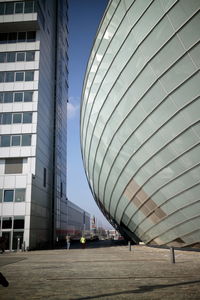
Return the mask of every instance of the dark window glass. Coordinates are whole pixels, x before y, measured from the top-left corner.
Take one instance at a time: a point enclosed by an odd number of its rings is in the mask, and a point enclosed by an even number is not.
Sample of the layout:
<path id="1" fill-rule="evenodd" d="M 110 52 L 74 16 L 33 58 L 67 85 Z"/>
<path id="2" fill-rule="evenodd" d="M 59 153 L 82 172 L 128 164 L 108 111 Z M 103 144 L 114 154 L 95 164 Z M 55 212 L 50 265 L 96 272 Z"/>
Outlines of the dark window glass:
<path id="1" fill-rule="evenodd" d="M 2 44 L 3 43 L 7 43 L 8 34 L 6 33 L 0 33 L 0 43 Z"/>
<path id="2" fill-rule="evenodd" d="M 15 216 L 14 221 L 14 229 L 24 229 L 24 218 L 16 218 Z"/>
<path id="3" fill-rule="evenodd" d="M 30 146 L 31 144 L 31 135 L 27 134 L 23 134 L 25 135 L 22 135 L 22 146 Z"/>
<path id="4" fill-rule="evenodd" d="M 8 34 L 8 43 L 15 43 L 17 40 L 17 33 L 15 32 L 11 32 L 9 33 Z"/>
<path id="5" fill-rule="evenodd" d="M 14 72 L 6 72 L 5 75 L 5 82 L 14 82 Z"/>
<path id="6" fill-rule="evenodd" d="M 29 91 L 25 91 L 24 94 L 24 102 L 31 102 L 32 100 L 33 92 Z"/>
<path id="7" fill-rule="evenodd" d="M 35 52 L 33 51 L 29 51 L 27 52 L 26 53 L 26 61 L 34 61 L 35 57 Z"/>
<path id="8" fill-rule="evenodd" d="M 15 135 L 17 136 L 12 136 L 11 142 L 11 146 L 20 146 L 20 142 L 21 136 L 19 136 Z"/>
<path id="9" fill-rule="evenodd" d="M 0 202 L 2 202 L 3 198 L 2 200 L 3 196 L 3 189 L 0 189 Z"/>
<path id="10" fill-rule="evenodd" d="M 24 81 L 24 72 L 16 72 L 16 76 L 15 81 Z"/>
<path id="11" fill-rule="evenodd" d="M 5 78 L 5 72 L 0 72 L 0 82 L 4 82 Z"/>
<path id="12" fill-rule="evenodd" d="M 8 229 L 12 228 L 12 218 L 10 217 L 6 217 L 8 218 L 4 217 L 2 223 L 2 228 L 4 229 Z M 4 196 L 5 194 L 6 190 L 5 192 L 4 190 Z M 5 202 L 5 199 L 4 200 Z"/>
<path id="13" fill-rule="evenodd" d="M 4 135 L 2 136 L 1 137 L 1 147 L 9 147 L 10 145 L 10 136 L 8 135 Z"/>
<path id="14" fill-rule="evenodd" d="M 6 53 L 0 53 L 0 63 L 2 63 L 6 62 Z"/>
<path id="15" fill-rule="evenodd" d="M 24 52 L 20 52 L 18 53 L 17 54 L 17 61 L 24 61 L 25 59 L 25 53 Z"/>
<path id="16" fill-rule="evenodd" d="M 21 123 L 22 121 L 22 114 L 20 113 L 14 113 L 13 116 L 13 123 Z"/>
<path id="17" fill-rule="evenodd" d="M 15 58 L 16 54 L 15 52 L 9 52 L 11 53 L 7 53 L 7 62 L 15 62 Z"/>
<path id="18" fill-rule="evenodd" d="M 33 81 L 34 79 L 34 72 L 32 71 L 26 71 L 25 74 L 25 81 Z"/>
<path id="19" fill-rule="evenodd" d="M 2 93 L 0 93 L 0 103 L 3 103 L 3 98 L 4 94 Z"/>
<path id="20" fill-rule="evenodd" d="M 15 11 L 16 15 L 18 13 L 23 13 L 23 9 L 24 3 L 22 2 L 16 2 L 15 5 Z"/>
<path id="21" fill-rule="evenodd" d="M 9 2 L 5 4 L 5 14 L 13 14 L 14 12 L 14 3 L 13 2 Z"/>
<path id="22" fill-rule="evenodd" d="M 0 117 L 0 124 L 2 124 L 3 114 L 1 112 Z"/>
<path id="23" fill-rule="evenodd" d="M 12 114 L 10 113 L 4 113 L 3 116 L 2 124 L 11 124 L 12 118 Z"/>
<path id="24" fill-rule="evenodd" d="M 17 102 L 22 102 L 23 100 L 23 93 L 21 92 L 16 92 L 14 96 L 14 101 Z"/>
<path id="25" fill-rule="evenodd" d="M 6 92 L 4 95 L 4 103 L 12 103 L 13 101 L 13 93 L 11 92 Z"/>
<path id="26" fill-rule="evenodd" d="M 25 42 L 26 40 L 26 32 L 18 32 L 18 42 Z"/>
<path id="27" fill-rule="evenodd" d="M 43 171 L 43 186 L 46 187 L 46 168 L 44 168 Z"/>
<path id="28" fill-rule="evenodd" d="M 23 113 L 23 123 L 32 123 L 32 113 L 30 112 L 27 112 Z"/>
<path id="29" fill-rule="evenodd" d="M 14 192 L 13 190 L 5 190 L 4 193 L 4 202 L 13 202 L 13 198 Z"/>
<path id="30" fill-rule="evenodd" d="M 0 15 L 3 15 L 4 13 L 5 3 L 0 3 Z"/>
<path id="31" fill-rule="evenodd" d="M 25 4 L 24 13 L 30 13 L 34 12 L 34 5 L 33 1 L 26 1 Z"/>
<path id="32" fill-rule="evenodd" d="M 25 191 L 27 190 L 23 189 L 16 189 L 15 192 L 15 202 L 24 202 L 25 200 Z"/>
<path id="33" fill-rule="evenodd" d="M 34 42 L 36 38 L 36 32 L 34 31 L 29 31 L 31 32 L 27 32 L 27 42 Z"/>

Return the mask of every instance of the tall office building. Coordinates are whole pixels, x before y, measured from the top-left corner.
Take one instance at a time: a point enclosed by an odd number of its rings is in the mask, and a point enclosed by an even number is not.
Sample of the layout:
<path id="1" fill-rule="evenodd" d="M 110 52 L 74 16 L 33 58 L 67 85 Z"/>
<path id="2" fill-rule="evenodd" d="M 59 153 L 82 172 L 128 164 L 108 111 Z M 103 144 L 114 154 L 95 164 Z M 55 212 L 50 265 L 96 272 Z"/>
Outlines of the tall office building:
<path id="1" fill-rule="evenodd" d="M 126 236 L 136 242 L 141 240 L 148 244 L 152 244 L 176 246 L 200 245 L 200 136 L 200 42 L 200 0 L 194 0 L 144 0 L 110 0 L 97 33 L 87 68 L 84 82 L 81 113 L 81 138 L 83 159 L 88 180 L 95 199 L 107 218 Z"/>
<path id="2" fill-rule="evenodd" d="M 66 191 L 66 133 L 67 93 L 68 87 L 67 76 L 68 72 L 67 67 L 68 57 L 67 53 L 68 45 L 67 11 L 68 7 L 67 0 L 5 1 L 0 1 L 0 198 L 1 234 L 5 240 L 7 249 L 15 249 L 23 244 L 27 248 L 32 249 L 53 243 L 62 230 L 65 223 Z"/>

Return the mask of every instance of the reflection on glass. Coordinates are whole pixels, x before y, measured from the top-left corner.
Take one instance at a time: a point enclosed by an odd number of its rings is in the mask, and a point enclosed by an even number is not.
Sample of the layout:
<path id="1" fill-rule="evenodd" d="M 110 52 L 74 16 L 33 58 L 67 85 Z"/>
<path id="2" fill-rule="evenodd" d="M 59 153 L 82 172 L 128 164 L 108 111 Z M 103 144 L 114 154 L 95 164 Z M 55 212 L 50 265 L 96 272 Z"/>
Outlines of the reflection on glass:
<path id="1" fill-rule="evenodd" d="M 27 190 L 23 189 L 16 189 L 15 192 L 15 202 L 24 202 L 25 200 L 25 191 Z"/>
<path id="2" fill-rule="evenodd" d="M 16 136 L 18 135 L 14 136 L 12 136 L 11 142 L 11 146 L 20 146 L 20 142 L 21 136 L 20 135 Z"/>

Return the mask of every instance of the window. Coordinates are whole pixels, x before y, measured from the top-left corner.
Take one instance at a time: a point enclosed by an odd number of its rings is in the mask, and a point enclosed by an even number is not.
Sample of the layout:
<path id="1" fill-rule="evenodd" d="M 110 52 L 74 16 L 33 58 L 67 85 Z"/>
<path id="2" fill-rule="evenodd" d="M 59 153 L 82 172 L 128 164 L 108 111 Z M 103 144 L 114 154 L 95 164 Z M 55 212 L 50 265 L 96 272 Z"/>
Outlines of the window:
<path id="1" fill-rule="evenodd" d="M 14 190 L 4 190 L 4 202 L 13 202 L 13 200 Z"/>
<path id="2" fill-rule="evenodd" d="M 0 82 L 4 82 L 5 76 L 5 72 L 0 72 Z"/>
<path id="3" fill-rule="evenodd" d="M 4 13 L 5 4 L 4 3 L 0 3 L 0 15 L 3 15 Z"/>
<path id="4" fill-rule="evenodd" d="M 22 114 L 20 113 L 14 113 L 13 116 L 13 124 L 20 123 L 22 122 Z"/>
<path id="5" fill-rule="evenodd" d="M 12 136 L 11 141 L 11 146 L 20 146 L 21 142 L 21 136 L 19 135 L 14 135 L 16 136 Z"/>
<path id="6" fill-rule="evenodd" d="M 17 173 L 21 174 L 22 173 L 23 165 L 23 159 L 21 158 L 7 158 L 9 159 L 5 159 L 5 174 L 19 174 Z"/>
<path id="7" fill-rule="evenodd" d="M 10 217 L 4 217 L 2 221 L 2 228 L 4 229 L 8 229 L 12 228 L 12 218 Z"/>
<path id="8" fill-rule="evenodd" d="M 22 102 L 23 100 L 23 93 L 21 92 L 16 92 L 14 95 L 14 101 L 17 102 Z"/>
<path id="9" fill-rule="evenodd" d="M 8 135 L 4 135 L 2 136 L 1 137 L 1 147 L 9 147 L 10 145 L 10 136 Z"/>
<path id="10" fill-rule="evenodd" d="M 36 32 L 34 31 L 29 31 L 31 32 L 27 32 L 27 42 L 34 42 L 36 38 Z"/>
<path id="11" fill-rule="evenodd" d="M 23 123 L 32 123 L 32 113 L 30 112 L 27 112 L 23 113 Z"/>
<path id="12" fill-rule="evenodd" d="M 24 13 L 30 13 L 34 12 L 34 2 L 32 1 L 26 1 L 25 4 Z"/>
<path id="13" fill-rule="evenodd" d="M 17 32 L 12 32 L 8 33 L 8 43 L 15 43 L 17 40 Z"/>
<path id="14" fill-rule="evenodd" d="M 7 92 L 5 93 L 4 94 L 4 103 L 9 103 L 13 102 L 13 93 L 11 92 Z"/>
<path id="15" fill-rule="evenodd" d="M 1 44 L 4 43 L 2 44 L 7 43 L 8 34 L 6 33 L 0 33 L 0 42 Z"/>
<path id="16" fill-rule="evenodd" d="M 15 202 L 24 202 L 25 200 L 25 194 L 26 190 L 24 189 L 15 189 Z"/>
<path id="17" fill-rule="evenodd" d="M 29 51 L 27 52 L 26 53 L 26 61 L 34 61 L 35 59 L 35 52 L 33 51 Z"/>
<path id="18" fill-rule="evenodd" d="M 8 53 L 7 54 L 7 62 L 15 62 L 15 52 L 10 52 Z"/>
<path id="19" fill-rule="evenodd" d="M 30 146 L 31 144 L 31 135 L 27 134 L 23 134 L 25 135 L 22 135 L 22 146 Z"/>
<path id="20" fill-rule="evenodd" d="M 16 72 L 15 82 L 16 81 L 24 81 L 24 72 Z"/>
<path id="21" fill-rule="evenodd" d="M 0 93 L 0 103 L 3 103 L 4 93 Z"/>
<path id="22" fill-rule="evenodd" d="M 6 53 L 2 53 L 4 52 L 0 53 L 0 63 L 2 63 L 6 62 Z"/>
<path id="23" fill-rule="evenodd" d="M 0 202 L 2 202 L 3 198 L 2 200 L 3 196 L 3 189 L 0 189 Z"/>
<path id="24" fill-rule="evenodd" d="M 11 124 L 12 118 L 12 114 L 10 113 L 4 113 L 3 115 L 2 124 Z"/>
<path id="25" fill-rule="evenodd" d="M 20 61 L 24 61 L 25 59 L 25 52 L 21 52 L 17 53 L 17 59 L 15 60 Z"/>
<path id="26" fill-rule="evenodd" d="M 24 229 L 24 217 L 14 217 L 14 229 Z"/>
<path id="27" fill-rule="evenodd" d="M 24 9 L 24 3 L 22 2 L 18 2 L 16 3 L 15 4 L 15 11 L 16 15 L 18 13 L 23 13 Z"/>
<path id="28" fill-rule="evenodd" d="M 43 186 L 46 187 L 46 168 L 44 168 L 43 171 Z"/>
<path id="29" fill-rule="evenodd" d="M 26 71 L 25 74 L 25 81 L 33 81 L 34 79 L 34 72 L 32 71 Z"/>
<path id="30" fill-rule="evenodd" d="M 14 82 L 14 72 L 6 72 L 5 75 L 5 82 Z"/>
<path id="31" fill-rule="evenodd" d="M 5 4 L 5 14 L 13 14 L 14 12 L 14 3 L 13 2 L 9 2 Z"/>
<path id="32" fill-rule="evenodd" d="M 24 94 L 24 102 L 31 102 L 32 100 L 33 92 L 31 91 L 25 91 Z"/>
<path id="33" fill-rule="evenodd" d="M 26 32 L 18 32 L 18 42 L 25 42 L 26 40 Z"/>

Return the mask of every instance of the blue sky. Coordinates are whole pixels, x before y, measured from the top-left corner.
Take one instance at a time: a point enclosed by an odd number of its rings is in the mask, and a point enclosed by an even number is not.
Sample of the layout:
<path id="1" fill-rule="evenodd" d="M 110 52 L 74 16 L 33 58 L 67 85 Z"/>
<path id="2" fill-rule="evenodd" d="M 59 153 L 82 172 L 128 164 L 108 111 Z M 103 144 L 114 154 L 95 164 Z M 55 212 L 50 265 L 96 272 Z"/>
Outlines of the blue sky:
<path id="1" fill-rule="evenodd" d="M 80 148 L 80 137 L 79 133 L 80 115 L 80 104 L 82 87 L 87 63 L 99 24 L 104 12 L 108 1 L 106 0 L 69 0 L 69 92 L 68 115 L 68 145 L 67 156 L 68 164 L 67 179 L 68 177 L 67 189 L 68 199 L 87 211 L 92 215 L 96 216 L 99 226 L 102 225 L 112 228 L 101 213 L 93 198 L 88 185 L 83 167 Z"/>

